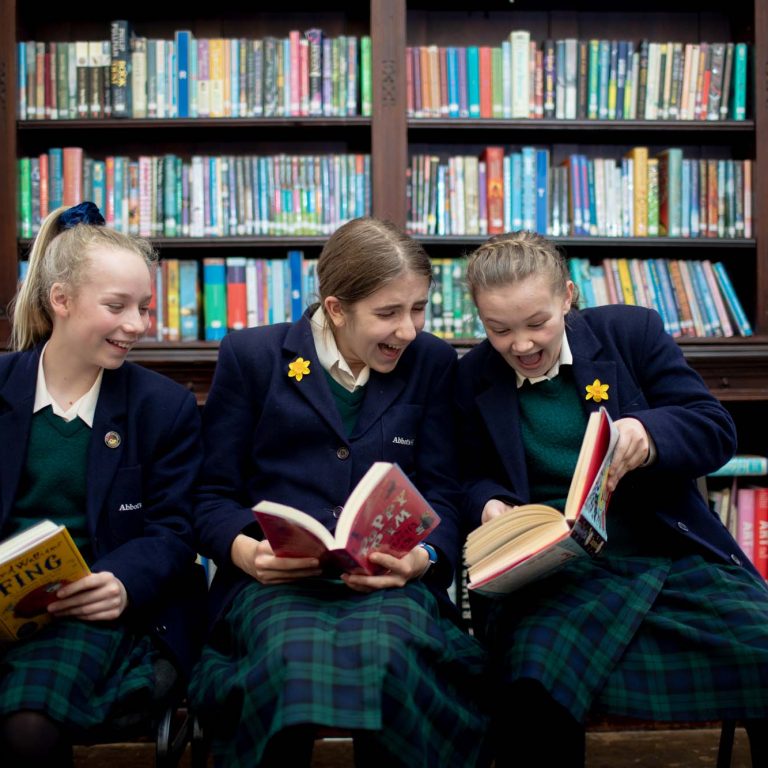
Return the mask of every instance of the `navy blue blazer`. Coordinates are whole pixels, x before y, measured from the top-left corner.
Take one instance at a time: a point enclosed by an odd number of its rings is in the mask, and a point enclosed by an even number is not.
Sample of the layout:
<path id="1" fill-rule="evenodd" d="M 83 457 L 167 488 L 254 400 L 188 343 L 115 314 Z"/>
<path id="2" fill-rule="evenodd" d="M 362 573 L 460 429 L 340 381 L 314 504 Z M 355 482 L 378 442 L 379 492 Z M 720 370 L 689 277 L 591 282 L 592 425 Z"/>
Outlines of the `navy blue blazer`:
<path id="1" fill-rule="evenodd" d="M 655 444 L 658 456 L 652 466 L 629 473 L 620 481 L 610 505 L 636 515 L 655 514 L 673 541 L 683 535 L 721 560 L 754 568 L 716 515 L 708 507 L 696 485 L 696 479 L 723 465 L 733 455 L 736 445 L 736 431 L 729 413 L 710 393 L 699 375 L 688 365 L 675 341 L 665 331 L 657 312 L 633 306 L 608 306 L 570 312 L 566 319 L 568 340 L 573 356 L 573 372 L 586 414 L 604 404 L 612 418 L 633 417 L 642 422 Z M 509 498 L 513 504 L 530 502 L 525 457 L 519 425 L 515 372 L 486 341 L 461 358 L 457 378 L 457 404 L 468 515 L 472 527 L 478 526 L 484 504 L 493 497 Z M 596 379 L 609 386 L 607 399 L 598 404 L 586 399 L 585 387 Z"/>
<path id="2" fill-rule="evenodd" d="M 105 370 L 95 413 L 88 455 L 86 516 L 93 554 L 92 571 L 110 571 L 124 584 L 130 601 L 124 619 L 155 635 L 167 647 L 183 671 L 188 672 L 194 662 L 204 619 L 205 582 L 194 563 L 196 555 L 191 522 L 192 493 L 202 454 L 199 411 L 191 393 L 165 377 L 129 362 L 115 370 Z M 0 356 L 0 531 L 11 515 L 24 464 L 31 425 L 40 349 Z M 104 437 L 112 430 L 122 438 L 117 448 L 107 447 Z"/>
<path id="3" fill-rule="evenodd" d="M 307 315 L 295 322 L 243 330 L 228 335 L 221 343 L 212 387 L 202 414 L 205 456 L 196 514 L 200 550 L 219 565 L 210 594 L 214 620 L 249 578 L 231 563 L 230 548 L 236 536 L 255 523 L 251 507 L 263 499 L 290 504 L 314 516 L 332 532 L 335 528 L 334 508 L 341 506 L 367 469 L 377 460 L 398 462 L 443 520 L 429 539 L 455 567 L 460 547 L 456 507 L 459 492 L 454 457 L 454 430 L 451 403 L 456 354 L 448 344 L 423 332 L 407 347 L 394 371 L 383 375 L 372 370 L 357 423 L 351 435 L 346 434 L 325 373 L 318 361 L 309 319 Z M 300 357 L 310 362 L 310 373 L 298 381 L 288 376 L 289 363 Z"/>

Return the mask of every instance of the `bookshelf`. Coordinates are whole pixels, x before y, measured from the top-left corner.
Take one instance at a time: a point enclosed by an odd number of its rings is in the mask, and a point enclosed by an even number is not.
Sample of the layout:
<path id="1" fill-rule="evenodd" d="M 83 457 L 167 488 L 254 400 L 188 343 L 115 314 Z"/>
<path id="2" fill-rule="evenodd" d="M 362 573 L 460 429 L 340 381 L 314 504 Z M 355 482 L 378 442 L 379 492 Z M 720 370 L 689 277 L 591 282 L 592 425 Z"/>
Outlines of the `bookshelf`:
<path id="1" fill-rule="evenodd" d="M 758 138 L 768 135 L 768 81 L 750 75 L 746 119 L 708 122 L 624 120 L 502 119 L 451 119 L 407 117 L 406 46 L 435 45 L 496 45 L 513 29 L 529 29 L 533 39 L 576 37 L 622 38 L 690 41 L 741 40 L 750 42 L 749 73 L 768 72 L 768 9 L 761 0 L 735 0 L 728 4 L 704 0 L 691 12 L 685 3 L 627 0 L 619 13 L 608 0 L 499 1 L 370 0 L 369 5 L 332 0 L 319 12 L 306 0 L 290 0 L 280 11 L 257 11 L 243 0 L 234 0 L 219 16 L 215 9 L 201 9 L 183 20 L 145 0 L 134 3 L 127 16 L 139 33 L 171 39 L 176 28 L 190 28 L 197 37 L 286 35 L 288 30 L 320 27 L 328 34 L 370 34 L 372 42 L 372 116 L 150 119 L 16 120 L 16 43 L 21 40 L 73 40 L 106 38 L 114 12 L 109 8 L 65 8 L 48 0 L 33 4 L 0 0 L 0 202 L 7 213 L 0 221 L 0 335 L 7 340 L 9 328 L 5 308 L 15 290 L 18 261 L 29 241 L 19 241 L 16 224 L 17 158 L 46 151 L 51 146 L 78 145 L 97 157 L 116 152 L 131 156 L 140 154 L 361 152 L 370 154 L 372 213 L 405 227 L 407 218 L 406 173 L 413 152 L 479 153 L 488 145 L 519 147 L 526 144 L 547 147 L 559 161 L 571 151 L 619 156 L 633 146 L 646 145 L 657 151 L 674 145 L 697 155 L 753 160 L 754 222 L 752 238 L 695 239 L 573 236 L 556 238 L 568 255 L 598 260 L 609 253 L 634 258 L 718 259 L 726 263 L 756 335 L 746 338 L 687 338 L 680 341 L 683 352 L 714 393 L 748 423 L 765 411 L 768 395 L 768 146 Z M 318 255 L 324 237 L 271 237 L 257 236 L 154 239 L 161 256 L 198 259 L 219 255 L 284 256 L 289 248 L 302 248 L 309 257 Z M 203 403 L 216 361 L 215 342 L 145 343 L 132 352 L 132 358 L 188 385 Z M 483 240 L 483 236 L 420 236 L 432 257 L 457 258 Z M 459 349 L 474 342 L 456 339 Z"/>

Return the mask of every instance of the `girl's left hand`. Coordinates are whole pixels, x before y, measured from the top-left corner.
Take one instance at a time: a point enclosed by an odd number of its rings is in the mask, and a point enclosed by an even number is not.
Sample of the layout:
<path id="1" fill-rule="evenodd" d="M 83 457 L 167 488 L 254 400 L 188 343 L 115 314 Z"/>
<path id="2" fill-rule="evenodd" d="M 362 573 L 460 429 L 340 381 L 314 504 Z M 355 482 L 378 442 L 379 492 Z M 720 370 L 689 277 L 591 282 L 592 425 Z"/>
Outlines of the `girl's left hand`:
<path id="1" fill-rule="evenodd" d="M 615 421 L 614 425 L 619 430 L 619 437 L 610 467 L 607 483 L 607 489 L 612 492 L 622 477 L 628 472 L 642 465 L 648 459 L 650 448 L 650 441 L 647 431 L 641 422 L 635 418 L 627 417 Z"/>
<path id="2" fill-rule="evenodd" d="M 384 574 L 373 576 L 358 574 L 342 574 L 341 579 L 352 589 L 359 592 L 372 592 L 376 590 L 403 586 L 411 580 L 421 577 L 427 570 L 429 563 L 429 556 L 426 550 L 419 546 L 415 546 L 410 552 L 399 559 L 393 556 L 378 552 L 371 554 L 369 558 L 371 562 L 388 569 Z"/>
<path id="3" fill-rule="evenodd" d="M 48 611 L 55 616 L 75 617 L 86 621 L 105 621 L 117 619 L 126 609 L 128 602 L 127 592 L 122 582 L 110 572 L 104 571 L 90 574 L 70 584 L 63 586 L 56 594 L 57 600 L 48 606 Z"/>

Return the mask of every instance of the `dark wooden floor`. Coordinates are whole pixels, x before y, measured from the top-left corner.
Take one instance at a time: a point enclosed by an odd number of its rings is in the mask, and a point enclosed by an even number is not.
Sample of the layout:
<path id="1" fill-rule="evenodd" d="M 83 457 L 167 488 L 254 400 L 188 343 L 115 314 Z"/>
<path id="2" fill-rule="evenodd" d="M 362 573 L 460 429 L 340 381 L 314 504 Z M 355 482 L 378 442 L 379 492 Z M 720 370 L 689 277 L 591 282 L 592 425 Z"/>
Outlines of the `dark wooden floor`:
<path id="1" fill-rule="evenodd" d="M 587 768 L 715 768 L 719 730 L 703 729 L 636 731 L 620 731 L 589 733 L 587 739 Z M 76 749 L 76 768 L 152 768 L 154 762 L 152 745 L 113 745 Z M 327 740 L 317 743 L 313 768 L 352 768 L 352 742 Z M 737 729 L 732 768 L 750 768 L 747 740 L 743 730 Z M 180 763 L 180 768 L 189 768 L 188 754 Z"/>

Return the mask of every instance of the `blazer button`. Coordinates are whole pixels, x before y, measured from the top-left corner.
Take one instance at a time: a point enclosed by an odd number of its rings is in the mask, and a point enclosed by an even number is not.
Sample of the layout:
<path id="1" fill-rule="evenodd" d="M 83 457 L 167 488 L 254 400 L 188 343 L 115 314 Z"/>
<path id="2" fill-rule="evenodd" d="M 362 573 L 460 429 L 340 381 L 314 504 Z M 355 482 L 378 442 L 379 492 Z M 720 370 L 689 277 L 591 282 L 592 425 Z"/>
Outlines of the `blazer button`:
<path id="1" fill-rule="evenodd" d="M 343 511 L 343 507 L 341 506 L 335 506 L 332 512 L 334 518 L 338 519 Z"/>
<path id="2" fill-rule="evenodd" d="M 160 624 L 155 627 L 155 631 L 160 634 L 164 633 L 168 630 L 167 629 L 166 625 L 162 624 Z"/>
<path id="3" fill-rule="evenodd" d="M 688 532 L 689 530 L 688 526 L 684 523 L 679 521 L 678 520 L 677 525 L 679 529 L 685 532 Z"/>
<path id="4" fill-rule="evenodd" d="M 730 554 L 730 558 L 734 564 L 741 566 L 742 562 L 740 558 L 735 554 Z"/>
<path id="5" fill-rule="evenodd" d="M 346 446 L 342 446 L 337 449 L 336 454 L 338 459 L 342 460 L 346 460 L 349 456 L 350 452 Z"/>

